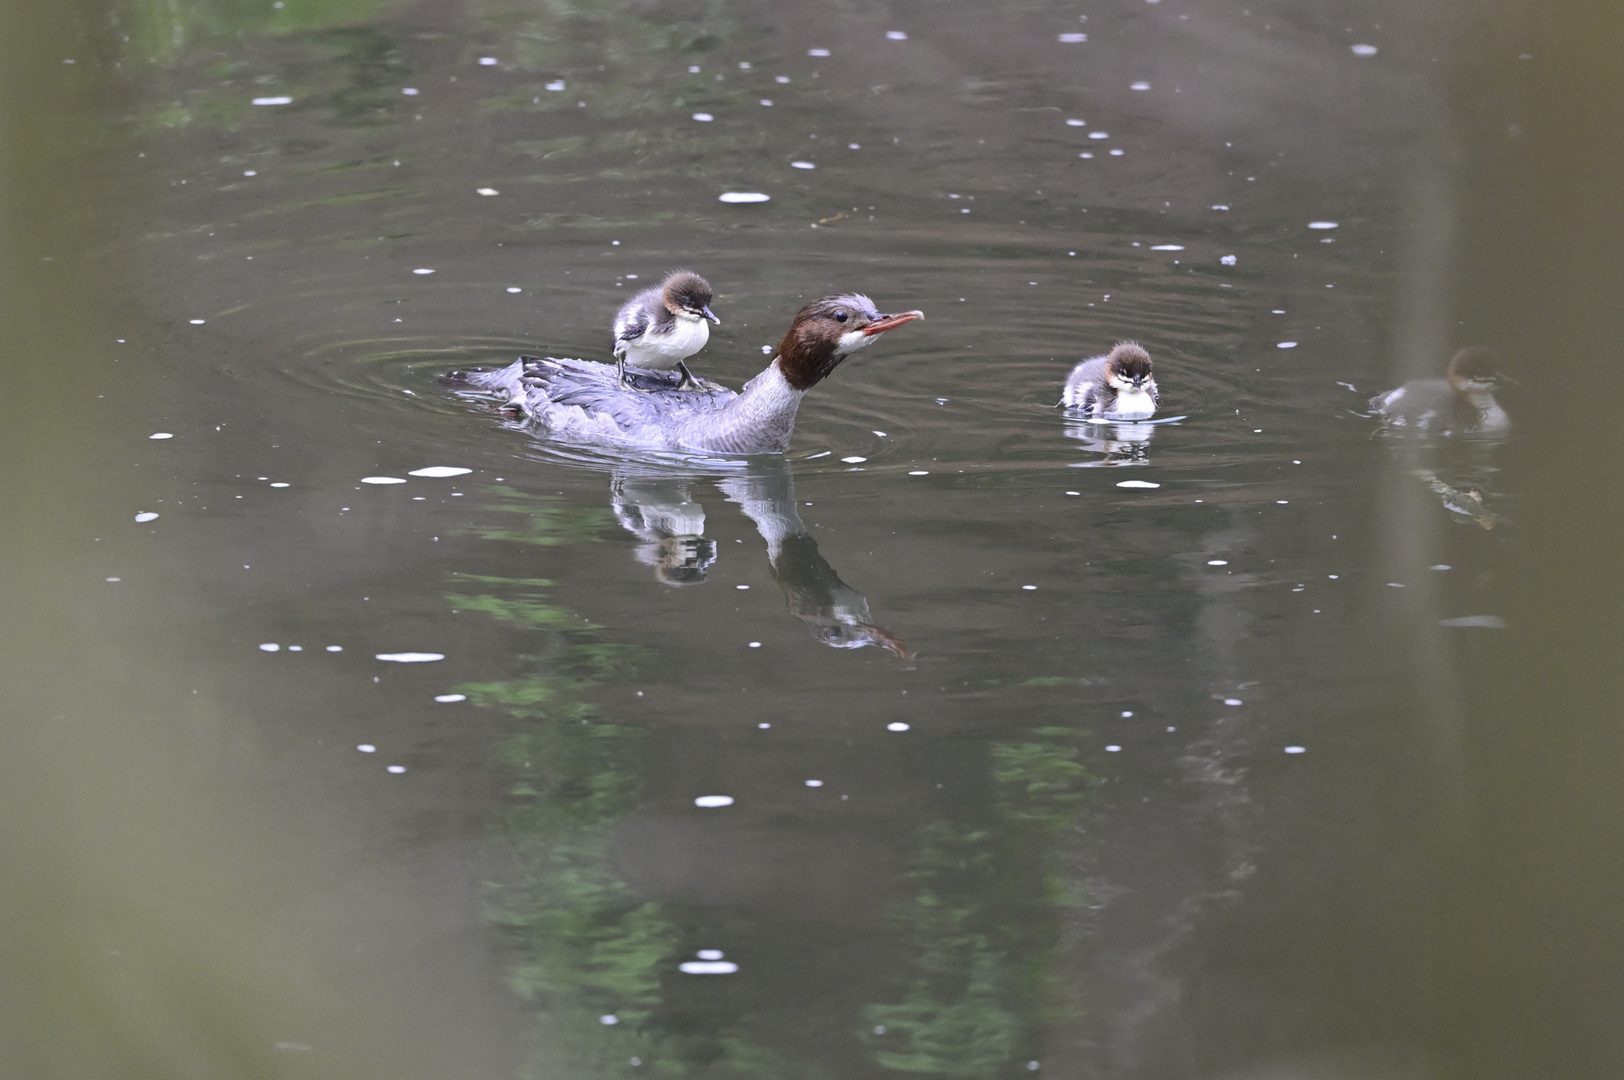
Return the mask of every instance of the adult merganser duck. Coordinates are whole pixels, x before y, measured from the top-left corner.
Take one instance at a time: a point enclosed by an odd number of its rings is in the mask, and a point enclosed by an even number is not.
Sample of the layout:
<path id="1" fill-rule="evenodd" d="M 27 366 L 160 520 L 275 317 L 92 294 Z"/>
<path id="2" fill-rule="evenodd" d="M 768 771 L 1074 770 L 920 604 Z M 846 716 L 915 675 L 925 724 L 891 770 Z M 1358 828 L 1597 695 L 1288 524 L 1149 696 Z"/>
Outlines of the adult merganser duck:
<path id="1" fill-rule="evenodd" d="M 641 450 L 733 455 L 781 453 L 788 448 L 798 407 L 805 392 L 831 373 L 850 354 L 870 344 L 880 334 L 924 316 L 917 310 L 882 316 L 866 296 L 849 294 L 816 300 L 799 310 L 770 364 L 738 393 L 722 388 L 678 390 L 681 380 L 667 376 L 667 388 L 643 391 L 622 388 L 614 366 L 584 360 L 522 357 L 505 368 L 485 372 L 451 373 L 446 379 L 482 390 L 498 392 L 560 440 Z"/>
<path id="2" fill-rule="evenodd" d="M 1493 351 L 1479 345 L 1460 349 L 1452 359 L 1445 379 L 1427 379 L 1415 380 L 1372 398 L 1369 406 L 1388 427 L 1435 435 L 1492 438 L 1506 435 L 1512 426 L 1509 417 L 1494 398 L 1493 391 L 1500 383 L 1510 381 L 1502 372 L 1499 359 Z"/>
<path id="3" fill-rule="evenodd" d="M 621 387 L 636 388 L 626 379 L 625 368 L 628 363 L 641 368 L 661 370 L 678 369 L 683 375 L 678 387 L 699 385 L 683 361 L 704 347 L 710 334 L 705 319 L 720 325 L 720 320 L 708 307 L 713 297 L 712 288 L 704 278 L 692 272 L 678 270 L 668 275 L 661 285 L 637 293 L 618 310 L 613 326 L 614 346 Z"/>
<path id="4" fill-rule="evenodd" d="M 1069 376 L 1064 389 L 1062 403 L 1066 407 L 1081 410 L 1098 419 L 1147 419 L 1153 415 L 1159 402 L 1158 390 L 1152 372 L 1152 362 L 1148 352 L 1135 342 L 1125 341 L 1116 345 L 1108 355 L 1094 357 L 1078 363 Z"/>

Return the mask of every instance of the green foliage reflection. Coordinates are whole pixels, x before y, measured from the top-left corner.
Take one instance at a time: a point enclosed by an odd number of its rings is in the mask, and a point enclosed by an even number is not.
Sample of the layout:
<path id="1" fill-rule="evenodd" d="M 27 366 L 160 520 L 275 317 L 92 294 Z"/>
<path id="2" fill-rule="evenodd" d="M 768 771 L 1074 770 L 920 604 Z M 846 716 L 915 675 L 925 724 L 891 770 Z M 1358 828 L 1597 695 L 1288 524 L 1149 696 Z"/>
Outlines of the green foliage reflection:
<path id="1" fill-rule="evenodd" d="M 1076 734 L 1071 728 L 1047 727 L 1032 732 L 1026 740 L 992 746 L 995 822 L 981 828 L 940 820 L 926 826 L 910 878 L 918 887 L 911 904 L 897 916 L 907 927 L 915 949 L 911 976 L 901 1001 L 868 1007 L 862 1037 L 876 1046 L 876 1060 L 885 1068 L 963 1077 L 991 1077 L 1013 1061 L 1025 1034 L 1054 1013 L 1058 995 L 1050 969 L 1058 939 L 1060 908 L 1069 901 L 1054 851 L 1059 836 L 1079 814 L 1094 779 L 1077 759 Z"/>

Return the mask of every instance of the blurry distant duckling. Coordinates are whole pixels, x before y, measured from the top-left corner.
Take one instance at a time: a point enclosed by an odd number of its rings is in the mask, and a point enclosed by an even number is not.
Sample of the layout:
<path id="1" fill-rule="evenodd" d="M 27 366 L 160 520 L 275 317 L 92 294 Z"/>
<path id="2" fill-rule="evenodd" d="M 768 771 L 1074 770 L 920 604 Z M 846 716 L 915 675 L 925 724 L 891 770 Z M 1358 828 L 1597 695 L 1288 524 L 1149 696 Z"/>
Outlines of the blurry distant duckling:
<path id="1" fill-rule="evenodd" d="M 1495 399 L 1494 391 L 1501 383 L 1510 381 L 1502 372 L 1499 359 L 1493 351 L 1480 346 L 1470 346 L 1456 353 L 1449 366 L 1446 379 L 1422 379 L 1412 381 L 1370 399 L 1370 408 L 1389 428 L 1430 435 L 1493 438 L 1504 436 L 1511 428 L 1509 417 Z"/>
<path id="2" fill-rule="evenodd" d="M 1147 351 L 1135 342 L 1125 341 L 1116 345 L 1109 354 L 1084 360 L 1073 369 L 1064 388 L 1062 403 L 1065 407 L 1082 411 L 1097 419 L 1147 419 L 1153 415 L 1159 403 L 1158 389 L 1152 372 L 1152 361 Z"/>

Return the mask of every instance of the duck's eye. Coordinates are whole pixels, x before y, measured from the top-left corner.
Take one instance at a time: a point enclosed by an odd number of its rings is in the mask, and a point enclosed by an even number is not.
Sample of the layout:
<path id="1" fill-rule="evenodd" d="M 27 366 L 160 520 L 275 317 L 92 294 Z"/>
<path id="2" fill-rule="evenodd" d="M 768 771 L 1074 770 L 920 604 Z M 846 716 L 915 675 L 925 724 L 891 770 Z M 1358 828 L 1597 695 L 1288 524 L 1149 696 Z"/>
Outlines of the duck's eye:
<path id="1" fill-rule="evenodd" d="M 848 319 L 848 313 L 843 310 L 837 310 L 834 315 L 837 322 L 845 323 Z"/>

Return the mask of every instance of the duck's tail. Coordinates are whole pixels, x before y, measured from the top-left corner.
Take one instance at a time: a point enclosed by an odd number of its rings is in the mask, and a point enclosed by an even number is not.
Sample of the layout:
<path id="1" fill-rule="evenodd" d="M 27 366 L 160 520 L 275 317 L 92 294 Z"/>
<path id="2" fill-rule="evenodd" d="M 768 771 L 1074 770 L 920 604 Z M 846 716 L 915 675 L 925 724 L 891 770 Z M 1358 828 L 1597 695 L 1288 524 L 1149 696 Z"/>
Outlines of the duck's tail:
<path id="1" fill-rule="evenodd" d="M 440 377 L 440 384 L 453 390 L 470 391 L 486 394 L 500 395 L 506 399 L 504 404 L 513 405 L 522 404 L 525 398 L 523 379 L 527 364 L 535 364 L 536 358 L 520 357 L 513 363 L 502 368 L 491 370 L 456 370 L 448 372 Z"/>

